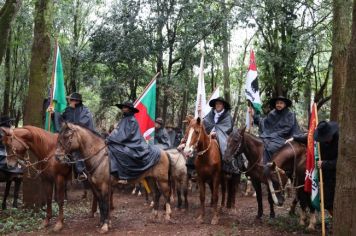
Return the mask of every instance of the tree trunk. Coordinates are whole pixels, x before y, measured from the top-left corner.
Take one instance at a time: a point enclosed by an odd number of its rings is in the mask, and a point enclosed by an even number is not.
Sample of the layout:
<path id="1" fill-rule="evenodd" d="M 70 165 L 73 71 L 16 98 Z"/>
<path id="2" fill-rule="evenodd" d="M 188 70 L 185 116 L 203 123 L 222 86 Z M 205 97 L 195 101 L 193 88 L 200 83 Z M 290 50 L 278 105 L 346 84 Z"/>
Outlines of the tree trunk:
<path id="1" fill-rule="evenodd" d="M 331 104 L 330 120 L 337 121 L 339 120 L 341 114 L 340 109 L 340 100 L 344 86 L 346 77 L 347 63 L 346 64 L 347 56 L 347 48 L 350 41 L 350 28 L 352 5 L 352 0 L 333 0 L 333 34 L 332 49 L 333 71 L 332 97 Z"/>
<path id="2" fill-rule="evenodd" d="M 231 103 L 230 92 L 230 87 L 229 68 L 229 60 L 228 62 L 229 56 L 229 47 L 228 49 L 229 35 L 227 21 L 226 17 L 224 20 L 223 27 L 223 37 L 222 41 L 223 49 L 223 71 L 224 91 L 224 96 L 226 101 L 230 103 Z M 223 2 L 222 5 L 222 11 L 225 12 L 225 18 L 227 13 L 225 2 Z"/>
<path id="3" fill-rule="evenodd" d="M 352 37 L 348 52 L 347 65 L 347 75 L 344 89 L 342 92 L 344 95 L 341 104 L 341 112 L 348 115 L 342 116 L 340 123 L 340 132 L 339 149 L 337 167 L 336 182 L 334 206 L 334 235 L 340 235 L 345 236 L 350 235 L 356 235 L 356 175 L 354 174 L 356 167 L 356 145 L 356 125 L 355 121 L 356 117 L 356 63 L 355 65 L 356 57 L 356 0 L 354 0 L 352 28 Z"/>
<path id="4" fill-rule="evenodd" d="M 23 0 L 6 0 L 5 4 L 3 6 L 0 10 L 0 62 L 0 66 L 7 47 L 8 40 L 8 36 L 10 32 L 12 22 L 14 19 L 21 5 L 22 1 Z"/>
<path id="5" fill-rule="evenodd" d="M 10 88 L 11 82 L 11 65 L 10 61 L 11 57 L 11 51 L 10 47 L 11 37 L 11 31 L 10 31 L 8 36 L 8 40 L 6 52 L 5 61 L 5 78 L 4 95 L 3 112 L 2 110 L 3 115 L 5 115 L 9 116 L 10 100 L 10 92 L 11 86 Z"/>
<path id="6" fill-rule="evenodd" d="M 30 67 L 29 87 L 27 100 L 25 108 L 24 121 L 24 125 L 32 125 L 40 127 L 44 126 L 42 117 L 43 113 L 42 107 L 43 101 L 47 91 L 46 87 L 48 75 L 48 64 L 50 57 L 50 52 L 51 48 L 50 41 L 50 29 L 52 21 L 51 18 L 52 1 L 44 0 L 37 0 L 35 6 L 35 15 L 34 36 L 32 48 L 32 53 Z M 42 185 L 40 179 L 32 179 L 24 175 L 24 183 L 23 191 L 24 195 L 23 199 L 25 207 L 34 208 L 32 207 L 38 208 L 42 203 Z M 38 159 L 32 155 L 31 154 L 30 161 L 34 163 Z"/>
<path id="7" fill-rule="evenodd" d="M 71 57 L 70 66 L 70 80 L 69 85 L 70 83 L 69 89 L 69 93 L 76 92 L 78 88 L 77 87 L 77 79 L 79 64 L 78 55 L 79 35 L 79 29 L 78 20 L 80 12 L 80 4 L 79 0 L 78 0 L 74 2 L 75 11 L 74 9 L 73 22 L 73 52 Z"/>

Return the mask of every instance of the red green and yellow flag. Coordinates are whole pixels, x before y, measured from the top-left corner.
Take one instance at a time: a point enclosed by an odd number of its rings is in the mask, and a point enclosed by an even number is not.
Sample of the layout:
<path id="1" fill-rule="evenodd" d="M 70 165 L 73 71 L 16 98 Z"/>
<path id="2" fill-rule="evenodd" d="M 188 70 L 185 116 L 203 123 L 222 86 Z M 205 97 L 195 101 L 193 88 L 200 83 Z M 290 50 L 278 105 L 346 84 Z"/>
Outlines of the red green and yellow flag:
<path id="1" fill-rule="evenodd" d="M 134 105 L 134 107 L 138 109 L 139 111 L 140 112 L 135 114 L 135 118 L 137 119 L 140 129 L 141 132 L 144 138 L 148 141 L 153 140 L 155 127 L 156 105 L 156 75 L 145 89 L 142 94 L 136 101 Z"/>

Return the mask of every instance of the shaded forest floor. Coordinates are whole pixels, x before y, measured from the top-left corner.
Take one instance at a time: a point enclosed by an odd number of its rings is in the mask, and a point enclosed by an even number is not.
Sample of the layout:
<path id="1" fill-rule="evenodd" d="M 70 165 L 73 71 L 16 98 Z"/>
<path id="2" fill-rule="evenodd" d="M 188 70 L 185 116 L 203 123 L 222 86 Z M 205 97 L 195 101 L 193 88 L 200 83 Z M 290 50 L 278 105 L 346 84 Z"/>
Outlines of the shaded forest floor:
<path id="1" fill-rule="evenodd" d="M 212 215 L 212 208 L 207 207 L 207 212 L 204 224 L 198 225 L 195 222 L 199 208 L 199 195 L 197 190 L 189 194 L 189 199 L 190 207 L 188 211 L 178 210 L 173 208 L 172 218 L 174 223 L 167 223 L 163 220 L 162 209 L 160 212 L 160 219 L 156 220 L 152 219 L 151 214 L 151 209 L 145 201 L 144 197 L 131 194 L 132 187 L 126 186 L 119 189 L 115 189 L 114 200 L 115 209 L 112 214 L 112 227 L 108 235 L 222 235 L 281 235 L 285 236 L 290 235 L 320 235 L 320 224 L 318 224 L 316 232 L 306 232 L 303 227 L 298 226 L 298 219 L 296 216 L 292 217 L 288 215 L 288 209 L 292 199 L 288 198 L 286 203 L 283 207 L 275 208 L 277 217 L 274 219 L 269 219 L 269 208 L 265 195 L 264 210 L 265 215 L 261 221 L 256 221 L 257 205 L 256 200 L 253 196 L 244 197 L 239 190 L 237 198 L 237 206 L 235 211 L 231 211 L 223 210 L 220 216 L 220 221 L 218 225 L 209 225 Z M 98 212 L 93 219 L 89 217 L 89 213 L 91 204 L 91 193 L 87 199 L 81 199 L 82 192 L 84 191 L 73 187 L 68 191 L 68 200 L 65 204 L 65 226 L 60 234 L 67 235 L 97 235 L 99 219 Z M 45 229 L 40 228 L 41 219 L 45 216 L 44 212 L 35 213 L 18 209 L 9 209 L 5 211 L 0 211 L 0 234 L 21 235 L 56 235 L 52 231 L 55 221 L 53 220 L 51 226 Z M 163 205 L 163 199 L 161 199 L 161 205 Z M 59 211 L 55 206 L 55 212 Z M 210 199 L 210 192 L 207 198 Z"/>

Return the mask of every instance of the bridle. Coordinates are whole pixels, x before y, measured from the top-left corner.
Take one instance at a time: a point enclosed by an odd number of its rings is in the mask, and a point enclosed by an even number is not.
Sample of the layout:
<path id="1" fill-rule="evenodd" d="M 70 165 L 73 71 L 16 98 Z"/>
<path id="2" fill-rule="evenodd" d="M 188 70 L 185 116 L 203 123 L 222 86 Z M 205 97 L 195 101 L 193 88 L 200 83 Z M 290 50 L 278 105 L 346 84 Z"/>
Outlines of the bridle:
<path id="1" fill-rule="evenodd" d="M 209 143 L 206 149 L 203 150 L 198 152 L 197 151 L 197 148 L 200 140 L 203 127 L 200 127 L 200 129 L 198 137 L 196 142 L 192 145 L 193 151 L 198 153 L 195 154 L 198 156 L 198 157 L 203 155 L 210 149 L 212 141 L 212 139 L 210 135 L 208 135 L 209 137 Z"/>
<path id="2" fill-rule="evenodd" d="M 29 178 L 36 178 L 46 170 L 49 166 L 46 167 L 40 170 L 35 167 L 37 165 L 44 162 L 48 162 L 49 159 L 53 157 L 53 155 L 47 157 L 43 159 L 33 163 L 30 161 L 30 157 L 29 153 L 30 147 L 21 139 L 12 132 L 11 135 L 11 148 L 12 154 L 7 155 L 6 159 L 8 160 L 9 157 L 15 157 L 17 162 L 18 163 L 23 167 L 27 169 L 28 170 L 28 174 L 27 174 Z M 23 146 L 26 150 L 24 155 L 18 154 L 16 149 L 13 144 L 14 140 L 15 140 Z M 32 168 L 36 173 L 37 174 L 33 177 L 30 172 L 30 168 Z"/>

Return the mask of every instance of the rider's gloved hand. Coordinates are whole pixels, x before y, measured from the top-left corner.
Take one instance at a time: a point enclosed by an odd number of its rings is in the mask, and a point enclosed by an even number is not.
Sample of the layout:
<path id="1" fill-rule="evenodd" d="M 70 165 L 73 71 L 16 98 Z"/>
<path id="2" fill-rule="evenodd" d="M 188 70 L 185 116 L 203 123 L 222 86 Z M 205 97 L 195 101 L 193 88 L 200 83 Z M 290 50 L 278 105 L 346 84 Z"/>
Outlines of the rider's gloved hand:
<path id="1" fill-rule="evenodd" d="M 293 136 L 292 138 L 287 139 L 285 142 L 285 144 L 286 144 L 294 140 Z"/>
<path id="2" fill-rule="evenodd" d="M 184 143 L 182 144 L 181 144 L 176 148 L 181 151 L 185 148 L 186 144 Z"/>

